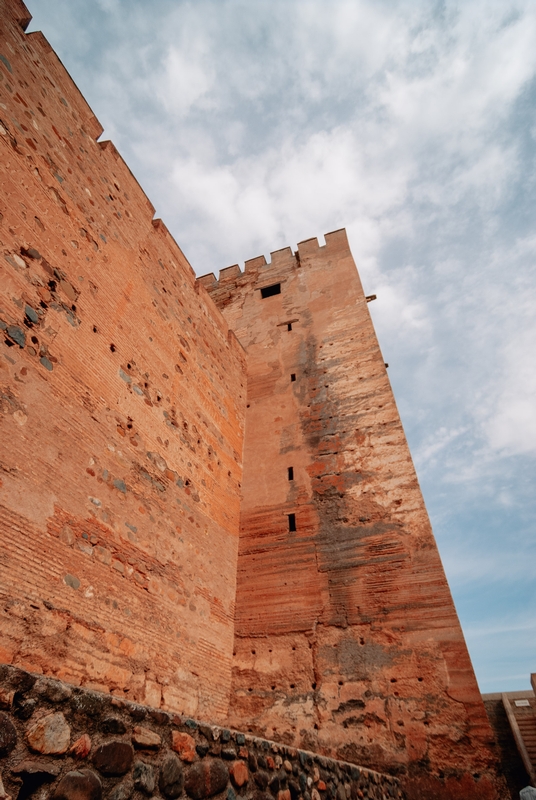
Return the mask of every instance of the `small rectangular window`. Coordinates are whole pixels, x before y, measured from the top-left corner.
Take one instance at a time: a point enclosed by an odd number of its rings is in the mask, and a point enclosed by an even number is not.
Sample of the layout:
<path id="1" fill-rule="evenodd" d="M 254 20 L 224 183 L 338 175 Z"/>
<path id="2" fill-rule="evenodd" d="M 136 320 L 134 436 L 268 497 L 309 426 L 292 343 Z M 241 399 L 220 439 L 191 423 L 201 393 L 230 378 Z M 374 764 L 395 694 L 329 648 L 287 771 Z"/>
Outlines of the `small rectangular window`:
<path id="1" fill-rule="evenodd" d="M 293 481 L 294 480 L 294 476 L 293 467 L 288 467 L 288 479 L 289 481 Z"/>
<path id="2" fill-rule="evenodd" d="M 261 288 L 261 297 L 264 299 L 281 293 L 281 287 L 280 282 L 266 287 Z"/>
<path id="3" fill-rule="evenodd" d="M 289 532 L 295 532 L 296 530 L 296 520 L 295 515 L 296 514 L 292 513 L 288 515 Z"/>
<path id="4" fill-rule="evenodd" d="M 296 374 L 294 373 L 292 373 L 290 377 L 291 381 L 292 382 L 296 381 Z"/>
<path id="5" fill-rule="evenodd" d="M 287 323 L 287 329 L 288 331 L 292 331 L 292 323 Z"/>

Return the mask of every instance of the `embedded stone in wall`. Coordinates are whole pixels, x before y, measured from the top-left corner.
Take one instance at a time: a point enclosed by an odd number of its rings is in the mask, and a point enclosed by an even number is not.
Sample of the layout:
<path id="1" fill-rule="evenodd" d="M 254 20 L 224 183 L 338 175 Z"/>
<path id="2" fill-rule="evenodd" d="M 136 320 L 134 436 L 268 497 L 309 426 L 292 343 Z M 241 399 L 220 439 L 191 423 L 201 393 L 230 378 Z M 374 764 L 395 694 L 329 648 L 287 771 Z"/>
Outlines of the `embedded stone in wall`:
<path id="1" fill-rule="evenodd" d="M 102 794 L 102 785 L 100 780 L 94 772 L 88 769 L 69 771 L 60 781 L 53 795 L 53 800 L 101 800 Z"/>
<path id="2" fill-rule="evenodd" d="M 183 773 L 182 766 L 178 758 L 173 754 L 168 754 L 162 763 L 160 772 L 159 787 L 162 793 L 171 800 L 180 796 L 183 786 Z"/>
<path id="3" fill-rule="evenodd" d="M 9 754 L 15 746 L 17 742 L 17 733 L 15 728 L 8 715 L 4 712 L 0 712 L 0 757 Z"/>
<path id="4" fill-rule="evenodd" d="M 102 774 L 106 775 L 119 776 L 125 774 L 130 768 L 132 764 L 134 753 L 132 746 L 126 742 L 116 740 L 99 746 L 96 751 L 93 757 L 93 763 Z"/>
<path id="5" fill-rule="evenodd" d="M 70 727 L 67 723 L 63 714 L 59 712 L 47 715 L 41 719 L 37 720 L 34 724 L 30 725 L 26 733 L 26 737 L 29 747 L 35 752 L 45 754 L 56 755 L 65 753 L 69 747 L 70 739 Z"/>
<path id="6" fill-rule="evenodd" d="M 212 796 L 223 790 L 228 782 L 229 776 L 229 772 L 226 766 L 220 760 L 206 760 L 190 767 L 187 772 L 185 778 L 185 788 L 187 795 L 195 800 L 201 800 Z"/>
<path id="7" fill-rule="evenodd" d="M 195 740 L 188 733 L 177 731 L 173 731 L 172 736 L 172 747 L 179 755 L 182 761 L 192 763 L 196 758 L 196 747 Z"/>

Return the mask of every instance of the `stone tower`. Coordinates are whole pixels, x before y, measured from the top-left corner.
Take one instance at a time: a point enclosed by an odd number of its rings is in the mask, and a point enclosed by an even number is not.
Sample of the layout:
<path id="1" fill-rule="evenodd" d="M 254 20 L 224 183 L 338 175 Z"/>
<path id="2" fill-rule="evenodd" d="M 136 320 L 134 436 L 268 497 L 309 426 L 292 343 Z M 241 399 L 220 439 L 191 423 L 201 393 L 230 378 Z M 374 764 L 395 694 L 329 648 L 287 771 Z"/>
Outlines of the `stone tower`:
<path id="1" fill-rule="evenodd" d="M 234 266 L 200 279 L 246 350 L 248 382 L 235 629 L 235 651 L 230 717 L 232 724 L 282 742 L 405 775 L 417 797 L 484 797 L 491 796 L 492 736 L 433 535 L 368 308 L 344 229 L 326 235 L 323 247 L 314 238 L 299 244 L 296 254 L 289 247 L 273 253 L 270 265 L 261 257 L 246 262 L 244 273 Z"/>

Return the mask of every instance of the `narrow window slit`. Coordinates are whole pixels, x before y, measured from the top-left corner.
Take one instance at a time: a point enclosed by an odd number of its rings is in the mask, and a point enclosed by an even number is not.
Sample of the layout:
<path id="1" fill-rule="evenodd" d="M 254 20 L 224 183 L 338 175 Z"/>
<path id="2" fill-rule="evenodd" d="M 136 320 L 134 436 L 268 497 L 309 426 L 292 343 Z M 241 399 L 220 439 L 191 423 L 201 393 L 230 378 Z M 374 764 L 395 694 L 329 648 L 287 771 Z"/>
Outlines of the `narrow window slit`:
<path id="1" fill-rule="evenodd" d="M 292 514 L 288 514 L 289 532 L 295 532 L 296 530 L 296 522 L 295 513 L 290 513 Z"/>
<path id="2" fill-rule="evenodd" d="M 288 467 L 288 479 L 289 481 L 293 481 L 294 479 L 294 473 L 292 465 L 291 467 Z"/>
<path id="3" fill-rule="evenodd" d="M 296 374 L 294 373 L 292 373 L 290 377 L 291 382 L 295 382 L 296 380 Z"/>
<path id="4" fill-rule="evenodd" d="M 281 287 L 280 282 L 266 287 L 261 288 L 261 295 L 262 299 L 264 299 L 281 293 Z"/>
<path id="5" fill-rule="evenodd" d="M 287 323 L 287 329 L 288 331 L 292 331 L 292 323 L 288 322 L 290 323 Z"/>

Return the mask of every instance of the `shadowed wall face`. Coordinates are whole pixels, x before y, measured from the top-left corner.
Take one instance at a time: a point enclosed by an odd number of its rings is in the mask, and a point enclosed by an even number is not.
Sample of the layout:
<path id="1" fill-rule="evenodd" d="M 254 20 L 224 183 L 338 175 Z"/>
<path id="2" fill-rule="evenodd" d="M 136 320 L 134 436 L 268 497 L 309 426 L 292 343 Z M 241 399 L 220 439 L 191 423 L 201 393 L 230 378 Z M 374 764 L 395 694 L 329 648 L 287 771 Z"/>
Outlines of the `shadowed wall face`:
<path id="1" fill-rule="evenodd" d="M 1 3 L 0 82 L 0 247 L 0 453 L 1 607 L 0 660 L 147 703 L 222 722 L 227 712 L 231 664 L 245 386 L 243 351 L 209 298 L 197 288 L 191 267 L 163 225 L 152 220 L 154 210 L 111 143 L 96 143 L 100 126 L 41 33 L 25 35 L 19 22 L 26 17 L 22 3 Z"/>
<path id="2" fill-rule="evenodd" d="M 278 740 L 406 775 L 421 774 L 415 790 L 418 797 L 494 797 L 492 738 L 422 498 L 364 296 L 344 231 L 327 234 L 324 248 L 314 240 L 302 243 L 296 256 L 289 248 L 274 253 L 268 267 L 262 258 L 247 262 L 244 274 L 235 267 L 222 271 L 219 281 L 202 280 L 247 351 L 248 377 L 243 493 L 237 591 L 235 658 L 231 712 L 232 723 Z"/>

